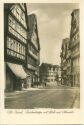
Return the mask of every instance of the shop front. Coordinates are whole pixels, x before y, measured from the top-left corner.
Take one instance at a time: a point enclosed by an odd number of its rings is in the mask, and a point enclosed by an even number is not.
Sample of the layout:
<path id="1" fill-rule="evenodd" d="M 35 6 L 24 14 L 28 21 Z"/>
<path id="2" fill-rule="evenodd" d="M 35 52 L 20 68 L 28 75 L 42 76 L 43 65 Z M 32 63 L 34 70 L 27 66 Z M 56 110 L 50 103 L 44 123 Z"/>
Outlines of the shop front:
<path id="1" fill-rule="evenodd" d="M 5 91 L 9 91 L 22 90 L 23 86 L 24 82 L 25 84 L 25 80 L 27 76 L 27 75 L 22 65 L 12 63 L 8 63 L 7 61 L 6 66 L 6 77 L 5 84 L 6 82 Z"/>

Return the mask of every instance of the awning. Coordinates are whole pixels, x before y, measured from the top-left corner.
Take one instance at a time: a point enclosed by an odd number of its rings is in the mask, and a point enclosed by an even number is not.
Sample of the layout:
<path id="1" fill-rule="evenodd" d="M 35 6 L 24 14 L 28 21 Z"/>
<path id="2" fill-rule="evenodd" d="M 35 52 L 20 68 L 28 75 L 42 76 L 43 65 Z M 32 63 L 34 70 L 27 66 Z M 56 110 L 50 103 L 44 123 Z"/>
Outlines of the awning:
<path id="1" fill-rule="evenodd" d="M 22 65 L 21 65 L 10 63 L 7 62 L 7 64 L 14 74 L 18 77 L 22 79 L 26 78 L 28 76 L 24 70 Z"/>

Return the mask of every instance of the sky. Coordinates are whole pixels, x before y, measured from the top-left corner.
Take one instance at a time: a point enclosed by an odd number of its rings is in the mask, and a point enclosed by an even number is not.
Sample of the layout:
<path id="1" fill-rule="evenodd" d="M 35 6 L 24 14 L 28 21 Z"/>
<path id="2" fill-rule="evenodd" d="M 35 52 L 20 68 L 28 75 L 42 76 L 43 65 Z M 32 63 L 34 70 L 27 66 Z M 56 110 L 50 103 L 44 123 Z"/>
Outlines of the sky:
<path id="1" fill-rule="evenodd" d="M 62 41 L 62 39 L 67 38 L 71 37 L 70 36 L 71 22 L 71 14 L 74 9 L 78 9 L 79 8 L 79 4 L 75 3 L 32 3 L 28 4 L 28 12 L 29 14 L 34 13 L 36 14 L 37 18 L 38 29 L 40 44 L 40 49 L 41 47 L 40 54 L 40 63 L 48 63 L 56 65 L 60 65 L 61 60 L 60 56 Z"/>

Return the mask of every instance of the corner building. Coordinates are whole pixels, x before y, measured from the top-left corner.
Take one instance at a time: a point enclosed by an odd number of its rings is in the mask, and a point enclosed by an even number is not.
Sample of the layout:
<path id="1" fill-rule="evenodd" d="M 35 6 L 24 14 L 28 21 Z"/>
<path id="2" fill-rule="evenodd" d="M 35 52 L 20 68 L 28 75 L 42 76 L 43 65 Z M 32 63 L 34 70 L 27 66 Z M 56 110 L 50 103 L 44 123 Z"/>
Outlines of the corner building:
<path id="1" fill-rule="evenodd" d="M 57 65 L 55 65 L 44 63 L 42 63 L 40 67 L 40 72 L 39 70 L 40 74 L 40 83 L 44 85 L 47 84 L 45 85 L 53 86 L 57 85 L 60 79 L 60 73 L 59 75 L 60 69 L 61 68 Z"/>

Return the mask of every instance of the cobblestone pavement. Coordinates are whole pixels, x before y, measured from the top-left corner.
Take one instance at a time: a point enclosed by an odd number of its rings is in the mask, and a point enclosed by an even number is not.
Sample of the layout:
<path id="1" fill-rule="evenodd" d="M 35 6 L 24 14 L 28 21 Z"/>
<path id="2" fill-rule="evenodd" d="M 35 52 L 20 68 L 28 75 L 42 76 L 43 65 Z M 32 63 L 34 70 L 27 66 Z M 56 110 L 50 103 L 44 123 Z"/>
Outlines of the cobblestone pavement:
<path id="1" fill-rule="evenodd" d="M 7 93 L 6 92 L 5 103 L 5 108 L 8 109 L 27 109 L 42 108 L 49 108 L 60 109 L 75 108 L 79 108 L 80 106 L 80 102 L 79 104 L 80 97 L 79 88 L 72 88 L 66 87 L 62 86 L 64 87 L 59 87 L 56 89 L 32 89 L 19 92 Z"/>

